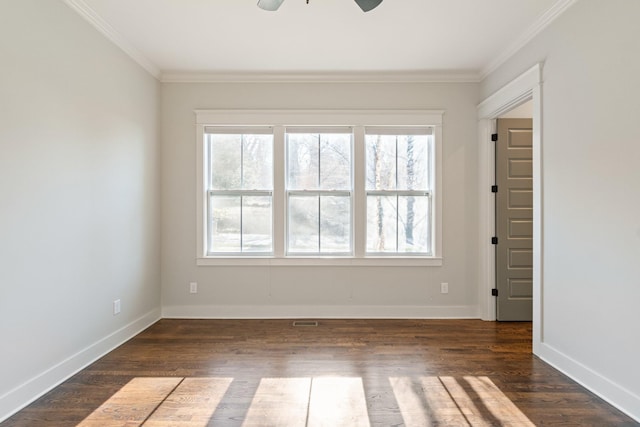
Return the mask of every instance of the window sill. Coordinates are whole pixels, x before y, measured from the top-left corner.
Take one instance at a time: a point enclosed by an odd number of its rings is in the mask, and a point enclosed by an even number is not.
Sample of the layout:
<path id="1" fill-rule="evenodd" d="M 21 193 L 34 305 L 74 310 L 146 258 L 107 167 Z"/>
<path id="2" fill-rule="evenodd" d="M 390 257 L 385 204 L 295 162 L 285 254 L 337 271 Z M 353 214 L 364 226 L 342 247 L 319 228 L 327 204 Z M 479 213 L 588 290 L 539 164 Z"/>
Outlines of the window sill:
<path id="1" fill-rule="evenodd" d="M 364 258 L 342 257 L 288 257 L 284 258 L 264 257 L 208 257 L 197 259 L 197 266 L 362 266 L 371 267 L 375 266 L 384 267 L 436 267 L 444 265 L 441 257 L 368 257 Z"/>

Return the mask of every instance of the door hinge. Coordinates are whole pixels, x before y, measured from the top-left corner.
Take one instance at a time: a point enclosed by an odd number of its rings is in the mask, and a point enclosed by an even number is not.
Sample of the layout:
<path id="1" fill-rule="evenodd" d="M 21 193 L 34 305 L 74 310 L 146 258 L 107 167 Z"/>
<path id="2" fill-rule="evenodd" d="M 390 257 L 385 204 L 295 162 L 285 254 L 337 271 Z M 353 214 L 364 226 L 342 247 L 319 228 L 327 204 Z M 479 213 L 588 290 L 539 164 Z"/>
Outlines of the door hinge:
<path id="1" fill-rule="evenodd" d="M 495 133 L 491 135 L 491 141 L 495 142 L 498 141 L 498 135 L 499 134 Z"/>
<path id="2" fill-rule="evenodd" d="M 492 185 L 491 188 L 491 192 L 494 193 L 498 193 L 498 186 L 496 185 Z"/>
<path id="3" fill-rule="evenodd" d="M 498 243 L 498 237 L 492 237 L 491 239 L 491 243 L 495 245 L 499 244 Z"/>
<path id="4" fill-rule="evenodd" d="M 494 296 L 498 296 L 498 290 L 497 288 L 493 288 L 492 290 L 491 288 L 491 295 Z"/>

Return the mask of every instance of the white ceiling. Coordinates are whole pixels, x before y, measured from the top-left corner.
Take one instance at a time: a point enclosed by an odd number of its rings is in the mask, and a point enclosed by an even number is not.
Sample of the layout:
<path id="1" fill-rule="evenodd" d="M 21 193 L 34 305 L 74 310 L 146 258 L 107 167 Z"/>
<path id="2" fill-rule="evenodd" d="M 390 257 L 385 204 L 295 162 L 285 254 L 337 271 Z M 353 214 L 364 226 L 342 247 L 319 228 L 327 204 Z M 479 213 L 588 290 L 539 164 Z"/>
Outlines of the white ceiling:
<path id="1" fill-rule="evenodd" d="M 86 18 L 156 76 L 183 73 L 444 73 L 482 76 L 543 28 L 575 0 L 386 0 L 373 11 L 364 14 L 353 0 L 300 0 L 285 0 L 278 12 L 268 12 L 256 7 L 257 0 L 62 0 Z"/>

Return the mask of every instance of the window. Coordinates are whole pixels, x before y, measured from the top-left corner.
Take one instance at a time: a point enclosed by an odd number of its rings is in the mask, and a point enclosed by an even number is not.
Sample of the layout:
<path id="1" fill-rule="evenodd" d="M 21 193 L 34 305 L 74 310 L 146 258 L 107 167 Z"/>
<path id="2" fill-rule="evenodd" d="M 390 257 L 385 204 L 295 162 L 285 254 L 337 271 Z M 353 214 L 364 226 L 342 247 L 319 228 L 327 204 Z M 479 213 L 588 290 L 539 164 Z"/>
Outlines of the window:
<path id="1" fill-rule="evenodd" d="M 367 240 L 366 249 L 368 254 L 417 254 L 432 255 L 431 231 L 432 189 L 432 136 L 429 128 L 398 129 L 388 128 L 366 129 L 366 187 L 367 209 Z"/>
<path id="2" fill-rule="evenodd" d="M 287 129 L 286 138 L 287 163 L 286 167 L 287 229 L 287 254 L 352 254 L 351 236 L 352 174 L 352 135 L 350 129 L 337 130 L 323 129 L 315 130 L 303 129 Z"/>
<path id="3" fill-rule="evenodd" d="M 205 130 L 208 159 L 206 179 L 207 185 L 207 254 L 272 254 L 272 246 L 273 136 L 270 129 L 242 129 L 209 128 Z"/>
<path id="4" fill-rule="evenodd" d="M 441 133 L 442 111 L 336 111 L 206 110 L 196 112 L 198 132 L 197 170 L 198 180 L 198 265 L 393 265 L 404 266 L 441 265 Z"/>

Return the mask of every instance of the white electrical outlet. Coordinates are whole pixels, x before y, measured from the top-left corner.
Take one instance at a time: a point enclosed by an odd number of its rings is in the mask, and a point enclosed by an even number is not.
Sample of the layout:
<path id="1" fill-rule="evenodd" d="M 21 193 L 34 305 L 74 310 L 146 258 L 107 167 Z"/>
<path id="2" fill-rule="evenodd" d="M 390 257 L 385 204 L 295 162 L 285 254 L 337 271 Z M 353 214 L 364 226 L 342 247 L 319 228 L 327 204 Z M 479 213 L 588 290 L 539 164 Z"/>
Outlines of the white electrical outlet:
<path id="1" fill-rule="evenodd" d="M 197 290 L 198 285 L 197 282 L 190 282 L 190 293 L 195 294 L 198 292 L 198 288 Z"/>
<path id="2" fill-rule="evenodd" d="M 121 300 L 119 299 L 113 301 L 113 314 L 116 315 L 120 313 L 121 311 Z"/>
<path id="3" fill-rule="evenodd" d="M 447 283 L 441 283 L 441 293 L 443 294 L 447 294 L 449 291 L 449 284 Z"/>

